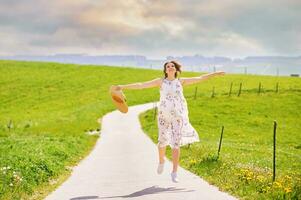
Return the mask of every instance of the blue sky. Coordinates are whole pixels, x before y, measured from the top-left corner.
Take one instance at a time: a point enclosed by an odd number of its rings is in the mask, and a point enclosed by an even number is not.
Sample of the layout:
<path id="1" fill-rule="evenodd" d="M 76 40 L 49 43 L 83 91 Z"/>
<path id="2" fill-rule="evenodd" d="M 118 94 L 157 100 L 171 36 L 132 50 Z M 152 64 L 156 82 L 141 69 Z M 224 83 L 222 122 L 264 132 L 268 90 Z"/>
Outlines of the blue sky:
<path id="1" fill-rule="evenodd" d="M 169 55 L 174 56 L 194 55 L 239 57 L 276 55 L 295 56 L 301 55 L 301 0 L 295 0 L 230 0 L 168 0 L 162 1 L 156 0 L 124 1 L 104 0 L 100 1 L 92 0 L 54 0 L 50 1 L 38 0 L 0 0 L 0 55 L 14 55 L 18 54 L 35 55 L 50 55 L 58 53 L 68 53 L 94 55 L 125 55 L 129 54 L 138 55 L 144 55 L 150 58 L 164 58 Z"/>

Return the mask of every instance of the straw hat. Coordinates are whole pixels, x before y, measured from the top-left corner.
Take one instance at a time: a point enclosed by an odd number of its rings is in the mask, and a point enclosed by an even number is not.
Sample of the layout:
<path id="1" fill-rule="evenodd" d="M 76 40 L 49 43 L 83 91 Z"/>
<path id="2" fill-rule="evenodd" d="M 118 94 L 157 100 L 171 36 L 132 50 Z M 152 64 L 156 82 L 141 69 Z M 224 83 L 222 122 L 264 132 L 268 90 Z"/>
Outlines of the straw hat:
<path id="1" fill-rule="evenodd" d="M 117 86 L 112 85 L 110 88 L 110 94 L 113 102 L 118 110 L 123 113 L 127 113 L 128 111 L 128 107 L 126 102 L 126 98 L 121 89 L 117 90 L 116 87 Z"/>

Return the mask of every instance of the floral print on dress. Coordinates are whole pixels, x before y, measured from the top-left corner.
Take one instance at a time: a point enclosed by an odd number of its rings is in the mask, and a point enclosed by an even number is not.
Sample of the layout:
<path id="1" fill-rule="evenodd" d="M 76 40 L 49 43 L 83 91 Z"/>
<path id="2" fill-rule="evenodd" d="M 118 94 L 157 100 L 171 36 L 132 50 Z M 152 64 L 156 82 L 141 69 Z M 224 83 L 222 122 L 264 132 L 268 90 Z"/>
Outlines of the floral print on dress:
<path id="1" fill-rule="evenodd" d="M 169 145 L 173 148 L 178 148 L 181 146 L 191 143 L 199 141 L 199 137 L 197 132 L 189 122 L 188 113 L 187 103 L 185 98 L 183 94 L 183 88 L 181 83 L 179 79 L 177 78 L 171 81 L 164 78 L 160 87 L 160 100 L 158 108 L 158 130 L 159 128 L 158 145 L 161 147 Z"/>

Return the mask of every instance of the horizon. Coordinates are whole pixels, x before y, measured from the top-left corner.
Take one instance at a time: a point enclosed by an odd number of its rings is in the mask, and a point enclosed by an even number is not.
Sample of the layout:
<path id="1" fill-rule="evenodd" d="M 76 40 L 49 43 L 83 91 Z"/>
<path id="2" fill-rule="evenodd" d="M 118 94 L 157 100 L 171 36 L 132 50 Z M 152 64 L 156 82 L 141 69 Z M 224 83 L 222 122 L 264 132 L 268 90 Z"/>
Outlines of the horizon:
<path id="1" fill-rule="evenodd" d="M 287 58 L 297 58 L 301 57 L 301 53 L 300 55 L 291 56 L 281 55 L 250 55 L 242 57 L 232 57 L 219 55 L 215 55 L 211 56 L 199 54 L 183 55 L 178 56 L 168 55 L 164 58 L 164 57 L 157 58 L 157 57 L 154 58 L 152 57 L 140 54 L 97 54 L 77 53 L 55 53 L 53 54 L 32 54 L 34 55 L 28 54 L 22 54 L 8 55 L 4 55 L 0 54 L 0 60 L 2 56 L 3 57 L 16 57 L 20 56 L 29 57 L 42 56 L 40 57 L 49 56 L 92 56 L 90 57 L 98 56 L 102 57 L 103 56 L 113 56 L 111 57 L 118 56 L 125 56 L 123 57 L 130 56 L 139 56 L 144 57 L 149 60 L 168 60 L 167 57 L 195 57 L 200 56 L 198 57 L 213 58 L 220 58 L 220 57 L 224 58 L 228 58 L 232 60 L 232 61 L 238 59 L 243 60 L 247 58 L 260 57 L 270 58 L 274 57 Z"/>

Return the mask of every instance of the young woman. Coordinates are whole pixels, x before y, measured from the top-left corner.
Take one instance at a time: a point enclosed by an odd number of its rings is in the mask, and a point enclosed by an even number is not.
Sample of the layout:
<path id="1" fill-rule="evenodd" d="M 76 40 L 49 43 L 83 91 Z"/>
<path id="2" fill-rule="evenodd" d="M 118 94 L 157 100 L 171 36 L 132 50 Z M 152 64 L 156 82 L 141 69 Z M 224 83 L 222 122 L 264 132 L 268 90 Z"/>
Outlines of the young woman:
<path id="1" fill-rule="evenodd" d="M 169 61 L 164 64 L 164 78 L 158 78 L 145 82 L 140 82 L 131 84 L 114 86 L 117 90 L 128 89 L 140 89 L 156 87 L 160 87 L 160 102 L 158 108 L 158 115 L 157 120 L 159 132 L 158 141 L 159 162 L 157 170 L 157 174 L 161 174 L 163 171 L 165 159 L 166 146 L 169 145 L 172 149 L 173 168 L 171 174 L 172 182 L 178 182 L 177 171 L 180 154 L 180 146 L 200 141 L 197 131 L 192 126 L 189 121 L 187 103 L 183 93 L 183 86 L 194 84 L 212 77 L 226 74 L 222 71 L 211 73 L 196 77 L 178 78 L 178 74 L 181 73 L 181 65 L 175 61 Z"/>

